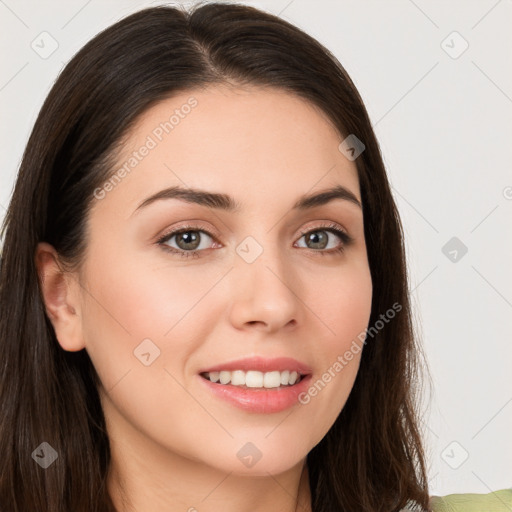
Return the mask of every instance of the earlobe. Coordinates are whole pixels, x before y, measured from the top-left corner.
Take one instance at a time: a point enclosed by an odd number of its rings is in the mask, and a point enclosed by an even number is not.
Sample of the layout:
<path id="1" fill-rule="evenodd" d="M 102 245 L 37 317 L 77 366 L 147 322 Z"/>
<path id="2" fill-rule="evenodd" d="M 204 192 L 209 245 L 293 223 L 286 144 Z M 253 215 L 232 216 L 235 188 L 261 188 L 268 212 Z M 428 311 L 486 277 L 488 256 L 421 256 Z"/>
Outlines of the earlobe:
<path id="1" fill-rule="evenodd" d="M 67 351 L 77 351 L 82 349 L 86 346 L 83 341 L 79 303 L 79 285 L 77 281 L 69 272 L 65 272 L 60 264 L 57 252 L 51 245 L 45 242 L 40 242 L 37 247 L 35 257 L 35 262 L 39 278 L 39 282 L 46 312 L 54 328 L 57 339 L 62 348 Z"/>

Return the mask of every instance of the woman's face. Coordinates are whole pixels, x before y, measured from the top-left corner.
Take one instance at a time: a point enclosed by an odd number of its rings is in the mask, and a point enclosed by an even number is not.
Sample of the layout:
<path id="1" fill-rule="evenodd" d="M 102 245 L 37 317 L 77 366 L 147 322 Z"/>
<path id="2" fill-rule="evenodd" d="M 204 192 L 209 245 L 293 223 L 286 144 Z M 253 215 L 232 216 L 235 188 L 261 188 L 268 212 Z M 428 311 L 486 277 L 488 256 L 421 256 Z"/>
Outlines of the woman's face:
<path id="1" fill-rule="evenodd" d="M 89 241 L 79 289 L 81 340 L 92 360 L 102 383 L 100 391 L 111 438 L 148 461 L 187 460 L 238 474 L 266 475 L 281 472 L 299 464 L 330 428 L 346 402 L 358 370 L 361 353 L 358 336 L 367 327 L 371 310 L 372 287 L 363 229 L 363 215 L 356 166 L 337 149 L 342 139 L 320 110 L 293 95 L 275 89 L 214 87 L 200 91 L 184 92 L 149 109 L 134 126 L 119 158 L 114 178 L 97 190 L 89 219 Z M 308 201 L 303 199 L 334 187 L 344 187 L 357 201 L 339 197 Z M 235 379 L 232 385 L 206 379 L 209 369 L 212 379 Z M 285 371 L 304 374 L 297 385 Z M 334 229 L 346 232 L 353 241 L 348 244 Z"/>

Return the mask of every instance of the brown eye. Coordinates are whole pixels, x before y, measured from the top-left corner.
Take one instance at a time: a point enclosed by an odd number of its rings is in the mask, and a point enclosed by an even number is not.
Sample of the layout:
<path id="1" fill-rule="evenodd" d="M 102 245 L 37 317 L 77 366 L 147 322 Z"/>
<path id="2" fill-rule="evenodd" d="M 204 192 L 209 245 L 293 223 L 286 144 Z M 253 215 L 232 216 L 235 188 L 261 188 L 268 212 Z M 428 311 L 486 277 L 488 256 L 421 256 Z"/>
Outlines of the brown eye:
<path id="1" fill-rule="evenodd" d="M 325 249 L 328 243 L 329 239 L 327 235 L 325 230 L 321 230 L 317 231 L 310 232 L 305 235 L 306 244 L 311 243 L 312 245 L 307 247 L 314 249 Z"/>
<path id="2" fill-rule="evenodd" d="M 200 243 L 201 238 L 198 231 L 187 231 L 174 235 L 176 238 L 176 243 L 180 249 L 187 250 L 196 250 Z"/>
<path id="3" fill-rule="evenodd" d="M 175 230 L 167 234 L 158 241 L 158 244 L 163 247 L 166 251 L 178 254 L 185 257 L 193 256 L 198 258 L 200 252 L 205 249 L 211 248 L 214 240 L 213 235 L 202 229 L 192 228 L 180 228 L 182 229 Z"/>

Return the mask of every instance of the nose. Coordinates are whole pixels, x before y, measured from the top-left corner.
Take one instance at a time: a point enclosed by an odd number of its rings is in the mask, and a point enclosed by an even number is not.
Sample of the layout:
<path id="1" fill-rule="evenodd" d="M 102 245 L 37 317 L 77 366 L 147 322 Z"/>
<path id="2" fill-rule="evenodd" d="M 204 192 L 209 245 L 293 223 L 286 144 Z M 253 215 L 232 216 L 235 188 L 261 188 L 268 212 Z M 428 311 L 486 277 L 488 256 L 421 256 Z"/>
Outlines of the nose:
<path id="1" fill-rule="evenodd" d="M 299 315 L 302 311 L 300 297 L 300 281 L 294 273 L 293 268 L 283 260 L 283 254 L 279 255 L 277 249 L 273 250 L 265 249 L 259 257 L 251 263 L 236 255 L 234 268 L 231 273 L 230 289 L 232 300 L 229 315 L 232 325 L 238 329 L 256 329 L 269 333 L 284 329 L 289 330 L 294 328 L 300 321 Z"/>

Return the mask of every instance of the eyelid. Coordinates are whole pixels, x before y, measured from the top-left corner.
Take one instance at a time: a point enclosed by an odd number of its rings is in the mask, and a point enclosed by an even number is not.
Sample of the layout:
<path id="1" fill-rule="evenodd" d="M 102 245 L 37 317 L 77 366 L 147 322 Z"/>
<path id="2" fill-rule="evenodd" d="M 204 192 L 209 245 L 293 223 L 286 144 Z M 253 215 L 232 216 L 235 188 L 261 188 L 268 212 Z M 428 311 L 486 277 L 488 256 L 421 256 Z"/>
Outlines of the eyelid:
<path id="1" fill-rule="evenodd" d="M 215 230 L 201 223 L 201 221 L 189 221 L 184 224 L 180 226 L 174 226 L 165 231 L 163 234 L 158 236 L 157 243 L 164 241 L 177 234 L 188 231 L 200 231 L 204 232 L 213 238 L 217 239 L 220 237 Z"/>
<path id="2" fill-rule="evenodd" d="M 348 238 L 352 239 L 347 231 L 344 227 L 337 223 L 332 221 L 320 221 L 320 224 L 313 224 L 301 229 L 299 234 L 302 236 L 311 232 L 324 229 L 328 230 L 330 228 L 342 232 Z"/>

